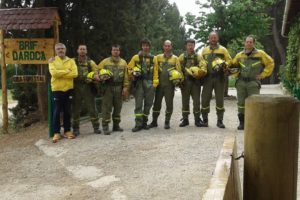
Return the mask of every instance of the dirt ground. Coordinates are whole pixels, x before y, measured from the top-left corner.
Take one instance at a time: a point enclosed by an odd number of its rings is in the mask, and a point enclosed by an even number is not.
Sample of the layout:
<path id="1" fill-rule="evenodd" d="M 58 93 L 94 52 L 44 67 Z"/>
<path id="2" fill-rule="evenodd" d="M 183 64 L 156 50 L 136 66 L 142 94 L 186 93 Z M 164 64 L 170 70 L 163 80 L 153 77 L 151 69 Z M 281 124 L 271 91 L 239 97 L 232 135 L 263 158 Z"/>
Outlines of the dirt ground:
<path id="1" fill-rule="evenodd" d="M 236 99 L 231 99 L 225 101 L 226 112 L 224 121 L 226 129 L 220 129 L 216 127 L 216 117 L 214 99 L 212 102 L 208 128 L 196 128 L 191 114 L 190 119 L 190 126 L 183 128 L 178 127 L 181 116 L 181 95 L 178 90 L 175 97 L 174 108 L 170 130 L 163 129 L 164 115 L 160 116 L 159 127 L 146 131 L 135 133 L 130 132 L 134 121 L 133 111 L 134 100 L 124 103 L 121 126 L 126 130 L 121 133 L 114 133 L 110 136 L 98 135 L 93 134 L 91 124 L 87 123 L 81 125 L 81 135 L 74 140 L 63 139 L 54 145 L 47 135 L 47 125 L 42 123 L 10 135 L 0 135 L 0 186 L 1 199 L 41 199 L 45 200 L 72 199 L 122 200 L 127 199 L 139 200 L 146 199 L 184 199 L 188 200 L 201 199 L 208 185 L 223 143 L 225 135 L 233 132 L 237 137 L 239 153 L 243 152 L 243 132 L 235 130 L 238 122 L 237 117 Z M 279 93 L 279 86 L 263 87 L 262 93 Z M 235 90 L 230 90 L 230 94 L 235 94 Z M 244 164 L 240 162 L 241 169 Z"/>

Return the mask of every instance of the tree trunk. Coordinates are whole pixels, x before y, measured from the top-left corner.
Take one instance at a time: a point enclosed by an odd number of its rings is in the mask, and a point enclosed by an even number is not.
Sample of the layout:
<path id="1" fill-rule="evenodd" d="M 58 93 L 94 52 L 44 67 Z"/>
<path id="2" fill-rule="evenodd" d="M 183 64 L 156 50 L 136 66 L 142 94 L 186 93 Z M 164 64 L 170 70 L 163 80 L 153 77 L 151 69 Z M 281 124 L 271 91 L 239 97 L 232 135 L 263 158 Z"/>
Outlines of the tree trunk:
<path id="1" fill-rule="evenodd" d="M 272 24 L 272 28 L 273 38 L 274 42 L 280 56 L 281 64 L 283 64 L 283 66 L 286 62 L 286 55 L 285 50 L 281 42 L 280 35 L 280 30 L 278 30 L 277 21 L 277 14 L 276 14 L 278 9 L 277 8 L 278 5 L 275 5 L 273 9 L 273 19 L 274 19 Z"/>
<path id="2" fill-rule="evenodd" d="M 47 84 L 46 82 L 44 83 L 37 83 L 37 90 L 38 108 L 42 120 L 47 120 L 48 112 L 48 99 L 46 98 L 48 94 L 47 91 Z M 46 76 L 47 69 L 47 65 L 42 65 L 38 66 L 38 74 L 40 75 L 44 75 Z"/>
<path id="3" fill-rule="evenodd" d="M 38 110 L 40 114 L 41 119 L 43 120 L 47 120 L 48 114 L 48 99 L 46 98 L 48 94 L 47 91 L 47 82 L 43 83 L 37 83 L 37 92 L 38 106 Z M 38 68 L 38 74 L 41 75 L 45 75 L 46 77 L 47 69 L 47 65 L 39 65 Z M 46 3 L 45 0 L 36 0 L 34 3 L 33 7 L 41 7 L 45 6 Z M 37 36 L 41 37 L 45 37 L 45 31 L 37 31 Z"/>

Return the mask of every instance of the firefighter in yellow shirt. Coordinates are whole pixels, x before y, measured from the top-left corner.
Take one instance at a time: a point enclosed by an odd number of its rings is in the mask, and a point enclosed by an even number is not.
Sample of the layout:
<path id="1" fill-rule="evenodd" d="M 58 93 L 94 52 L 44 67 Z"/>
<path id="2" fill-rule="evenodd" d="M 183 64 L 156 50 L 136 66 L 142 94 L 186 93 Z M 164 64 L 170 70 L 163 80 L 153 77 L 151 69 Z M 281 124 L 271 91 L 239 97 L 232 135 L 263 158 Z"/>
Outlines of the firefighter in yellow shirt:
<path id="1" fill-rule="evenodd" d="M 123 129 L 119 126 L 121 119 L 120 115 L 122 107 L 122 101 L 124 96 L 127 97 L 128 95 L 128 84 L 129 86 L 127 64 L 125 60 L 120 57 L 120 45 L 113 45 L 111 51 L 111 56 L 101 61 L 98 66 L 100 71 L 94 75 L 95 79 L 102 81 L 103 87 L 102 115 L 102 124 L 104 135 L 108 135 L 112 132 L 109 129 L 109 124 L 111 120 L 111 112 L 112 114 L 113 126 L 112 131 L 123 131 Z M 107 75 L 110 77 L 104 80 L 100 77 L 103 75 Z"/>
<path id="2" fill-rule="evenodd" d="M 173 102 L 175 86 L 176 84 L 180 84 L 183 80 L 183 77 L 178 57 L 172 54 L 172 45 L 171 41 L 167 40 L 164 42 L 163 49 L 164 53 L 157 55 L 154 61 L 154 66 L 158 68 L 159 74 L 158 73 L 159 78 L 157 83 L 154 83 L 155 88 L 157 86 L 152 114 L 153 114 L 153 120 L 150 125 L 150 128 L 156 127 L 158 126 L 157 121 L 159 114 L 160 114 L 161 106 L 163 98 L 165 98 L 166 106 L 165 119 L 165 123 L 164 128 L 169 130 L 170 126 L 170 121 L 173 110 Z"/>
<path id="3" fill-rule="evenodd" d="M 147 125 L 148 117 L 151 107 L 152 107 L 155 93 L 155 89 L 152 83 L 158 82 L 158 69 L 154 67 L 154 56 L 150 52 L 151 42 L 147 39 L 143 39 L 141 42 L 141 51 L 136 55 L 134 55 L 128 65 L 129 74 L 131 78 L 134 89 L 135 105 L 135 126 L 132 130 L 134 133 L 143 129 L 148 130 L 150 125 Z"/>
<path id="4" fill-rule="evenodd" d="M 73 132 L 77 137 L 80 133 L 79 127 L 80 121 L 80 113 L 83 107 L 82 103 L 85 103 L 86 108 L 87 108 L 94 131 L 94 133 L 99 134 L 102 132 L 99 129 L 99 120 L 95 105 L 95 97 L 97 90 L 95 83 L 88 80 L 87 78 L 87 74 L 98 69 L 96 63 L 87 56 L 87 46 L 83 44 L 78 46 L 77 52 L 79 57 L 74 58 L 78 69 L 78 77 L 74 79 L 74 92 L 72 106 L 72 117 L 73 121 L 72 122 Z"/>
<path id="5" fill-rule="evenodd" d="M 273 71 L 274 67 L 274 60 L 268 55 L 264 51 L 256 49 L 254 45 L 255 45 L 255 38 L 252 36 L 248 36 L 245 41 L 245 46 L 244 50 L 236 55 L 233 60 L 230 69 L 236 69 L 237 74 L 236 74 L 238 78 L 236 84 L 238 104 L 238 114 L 239 122 L 238 130 L 244 130 L 244 122 L 245 100 L 246 98 L 252 95 L 260 93 L 261 80 L 271 75 Z"/>
<path id="6" fill-rule="evenodd" d="M 217 124 L 218 128 L 225 128 L 225 125 L 223 123 L 223 118 L 225 110 L 224 105 L 224 98 L 225 76 L 225 71 L 227 70 L 228 66 L 231 62 L 231 58 L 226 48 L 222 46 L 218 43 L 219 37 L 217 33 L 213 31 L 209 35 L 209 45 L 203 49 L 202 54 L 201 54 L 204 59 L 207 63 L 207 74 L 204 80 L 202 93 L 201 97 L 202 105 L 201 111 L 203 119 L 203 124 L 206 128 L 208 125 L 208 114 L 210 111 L 210 103 L 212 96 L 212 91 L 214 90 L 216 102 Z"/>
<path id="7" fill-rule="evenodd" d="M 53 123 L 54 133 L 53 142 L 55 143 L 61 139 L 60 128 L 61 128 L 60 121 L 60 113 L 63 112 L 63 116 L 64 136 L 69 139 L 74 139 L 75 135 L 70 131 L 71 125 L 71 104 L 73 85 L 73 79 L 77 77 L 78 75 L 77 67 L 74 60 L 67 57 L 66 54 L 66 49 L 65 45 L 61 43 L 57 43 L 55 46 L 56 57 L 49 59 L 49 69 L 51 76 L 51 82 L 53 101 L 54 105 L 53 106 Z"/>
<path id="8" fill-rule="evenodd" d="M 200 101 L 201 85 L 201 81 L 207 72 L 207 68 L 206 63 L 201 56 L 194 52 L 195 44 L 195 39 L 187 39 L 185 43 L 186 51 L 182 54 L 179 57 L 180 62 L 183 74 L 184 74 L 184 81 L 181 87 L 182 101 L 182 121 L 178 126 L 183 127 L 189 125 L 189 121 L 188 116 L 190 113 L 190 97 L 192 97 L 193 103 L 193 110 L 195 122 L 195 126 L 199 127 L 203 126 L 202 121 L 200 117 Z"/>

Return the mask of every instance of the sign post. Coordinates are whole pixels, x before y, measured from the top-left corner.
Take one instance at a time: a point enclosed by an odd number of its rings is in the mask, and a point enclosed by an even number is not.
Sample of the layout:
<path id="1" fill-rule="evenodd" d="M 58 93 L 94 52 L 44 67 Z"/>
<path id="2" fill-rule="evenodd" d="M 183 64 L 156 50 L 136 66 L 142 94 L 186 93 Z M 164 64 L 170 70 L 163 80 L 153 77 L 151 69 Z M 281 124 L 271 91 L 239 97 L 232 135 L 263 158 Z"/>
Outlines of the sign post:
<path id="1" fill-rule="evenodd" d="M 1 56 L 1 74 L 2 92 L 2 109 L 3 123 L 2 125 L 3 129 L 2 129 L 4 134 L 8 133 L 8 107 L 7 88 L 7 74 L 5 58 L 5 54 L 4 37 L 4 31 L 2 28 L 0 31 L 0 38 Z"/>
<path id="2" fill-rule="evenodd" d="M 24 8 L 0 9 L 0 45 L 1 49 L 0 55 L 2 76 L 1 74 L 2 82 L 2 96 L 3 102 L 2 106 L 3 112 L 3 132 L 8 132 L 8 116 L 7 93 L 7 89 L 6 64 L 31 64 L 44 65 L 48 64 L 49 58 L 54 56 L 54 46 L 59 40 L 59 26 L 61 23 L 57 7 L 40 7 L 38 8 Z M 5 38 L 5 31 L 15 31 L 38 30 L 50 29 L 53 28 L 54 38 L 21 38 L 17 39 L 13 38 Z M 27 83 L 31 82 L 38 83 L 45 82 L 46 78 L 45 74 L 39 75 L 20 75 L 13 77 L 13 81 L 17 83 Z M 40 99 L 42 96 L 39 96 Z"/>

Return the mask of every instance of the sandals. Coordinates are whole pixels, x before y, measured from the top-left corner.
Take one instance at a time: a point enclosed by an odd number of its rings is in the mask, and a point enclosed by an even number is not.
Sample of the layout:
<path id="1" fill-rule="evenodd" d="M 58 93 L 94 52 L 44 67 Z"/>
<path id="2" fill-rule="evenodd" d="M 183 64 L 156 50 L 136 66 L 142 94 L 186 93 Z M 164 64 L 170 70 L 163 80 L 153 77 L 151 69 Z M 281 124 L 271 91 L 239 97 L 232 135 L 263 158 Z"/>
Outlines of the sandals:
<path id="1" fill-rule="evenodd" d="M 64 137 L 68 139 L 75 139 L 76 136 L 71 132 L 69 131 L 64 133 Z"/>
<path id="2" fill-rule="evenodd" d="M 59 133 L 55 133 L 52 139 L 53 143 L 59 142 L 57 141 L 61 139 L 61 135 Z"/>
<path id="3" fill-rule="evenodd" d="M 61 134 L 59 133 L 55 133 L 52 139 L 53 143 L 57 143 L 58 141 L 62 139 Z M 64 133 L 64 137 L 68 139 L 75 139 L 76 136 L 71 132 L 69 131 Z"/>

